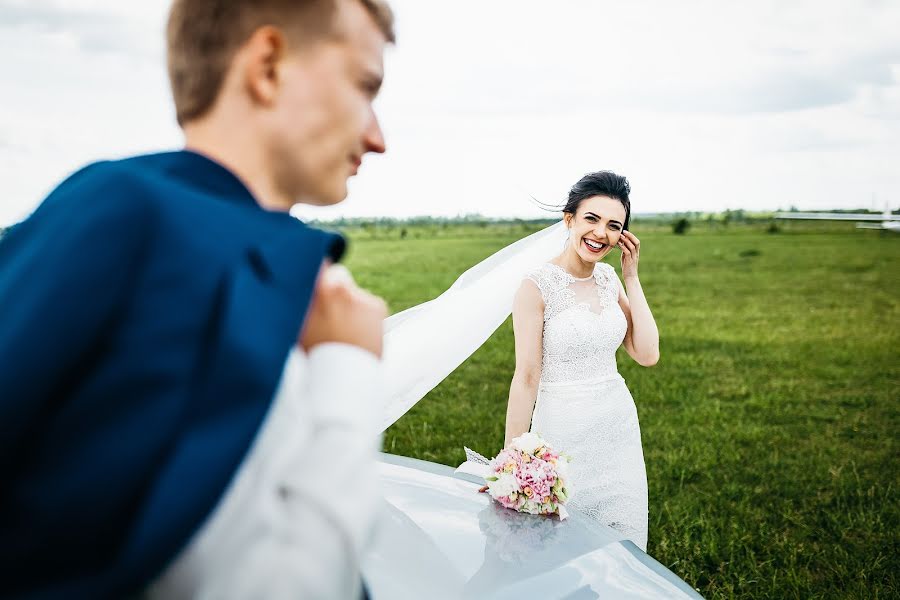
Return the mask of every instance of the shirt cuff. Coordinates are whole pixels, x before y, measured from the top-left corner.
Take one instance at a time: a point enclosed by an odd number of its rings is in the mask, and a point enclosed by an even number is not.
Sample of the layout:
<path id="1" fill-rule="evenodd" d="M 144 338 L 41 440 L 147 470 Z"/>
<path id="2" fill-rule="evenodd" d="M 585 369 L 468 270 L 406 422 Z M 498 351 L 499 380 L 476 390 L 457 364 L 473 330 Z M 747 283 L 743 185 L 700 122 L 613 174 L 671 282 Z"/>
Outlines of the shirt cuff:
<path id="1" fill-rule="evenodd" d="M 308 397 L 313 401 L 316 420 L 342 423 L 376 433 L 383 407 L 383 391 L 381 362 L 373 353 L 351 344 L 332 342 L 316 345 L 307 355 L 306 371 L 308 375 Z"/>

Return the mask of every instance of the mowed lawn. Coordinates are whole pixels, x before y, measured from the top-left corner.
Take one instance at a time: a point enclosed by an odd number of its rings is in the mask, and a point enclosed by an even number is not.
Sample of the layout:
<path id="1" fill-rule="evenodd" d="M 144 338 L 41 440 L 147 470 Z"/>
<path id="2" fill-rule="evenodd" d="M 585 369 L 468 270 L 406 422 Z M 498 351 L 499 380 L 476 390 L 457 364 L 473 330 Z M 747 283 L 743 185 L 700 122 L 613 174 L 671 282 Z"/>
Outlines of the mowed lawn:
<path id="1" fill-rule="evenodd" d="M 642 232 L 639 222 L 634 231 L 643 240 L 640 277 L 661 331 L 661 361 L 655 368 L 640 368 L 620 350 L 619 366 L 635 398 L 640 418 L 650 494 L 650 536 L 648 552 L 709 598 L 886 598 L 900 596 L 898 481 L 900 474 L 897 439 L 900 368 L 900 236 L 843 228 L 821 233 L 799 227 L 773 234 L 749 228 L 692 231 L 681 237 L 660 229 Z M 515 359 L 509 319 L 480 350 L 385 433 L 384 451 L 454 465 L 464 461 L 463 444 L 492 457 L 502 445 L 506 402 Z M 348 263 L 360 283 L 386 298 L 395 312 L 438 295 L 464 270 L 525 233 L 511 229 L 440 231 L 442 238 L 425 233 L 387 240 L 353 239 Z M 619 269 L 618 256 L 606 259 Z"/>

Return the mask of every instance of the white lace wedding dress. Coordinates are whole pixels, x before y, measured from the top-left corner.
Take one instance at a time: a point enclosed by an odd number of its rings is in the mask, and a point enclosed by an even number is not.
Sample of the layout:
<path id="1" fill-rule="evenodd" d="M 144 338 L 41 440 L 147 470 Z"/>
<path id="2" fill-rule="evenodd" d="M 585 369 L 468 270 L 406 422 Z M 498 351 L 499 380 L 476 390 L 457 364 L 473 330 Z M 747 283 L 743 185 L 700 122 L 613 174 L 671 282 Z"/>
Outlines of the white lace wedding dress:
<path id="1" fill-rule="evenodd" d="M 570 469 L 574 493 L 568 505 L 615 529 L 646 551 L 648 524 L 647 483 L 636 406 L 623 378 L 618 374 L 615 355 L 625 336 L 628 323 L 617 301 L 620 288 L 615 271 L 609 264 L 598 263 L 591 278 L 579 279 L 552 263 L 546 263 L 526 276 L 538 286 L 545 304 L 544 316 L 542 370 L 539 390 L 530 429 L 541 435 L 557 449 L 565 452 L 573 458 Z"/>

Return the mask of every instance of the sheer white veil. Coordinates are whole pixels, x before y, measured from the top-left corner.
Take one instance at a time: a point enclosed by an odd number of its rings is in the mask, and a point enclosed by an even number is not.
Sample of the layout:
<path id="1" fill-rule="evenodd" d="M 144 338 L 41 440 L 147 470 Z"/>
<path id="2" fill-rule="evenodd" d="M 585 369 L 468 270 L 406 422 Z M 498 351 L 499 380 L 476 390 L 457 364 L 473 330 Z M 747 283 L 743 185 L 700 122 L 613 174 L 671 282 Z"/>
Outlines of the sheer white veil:
<path id="1" fill-rule="evenodd" d="M 386 318 L 383 360 L 386 388 L 382 431 L 394 423 L 481 346 L 511 313 L 513 300 L 521 281 L 530 270 L 559 255 L 569 234 L 564 222 L 560 222 L 507 246 L 463 273 L 449 289 L 436 298 Z"/>

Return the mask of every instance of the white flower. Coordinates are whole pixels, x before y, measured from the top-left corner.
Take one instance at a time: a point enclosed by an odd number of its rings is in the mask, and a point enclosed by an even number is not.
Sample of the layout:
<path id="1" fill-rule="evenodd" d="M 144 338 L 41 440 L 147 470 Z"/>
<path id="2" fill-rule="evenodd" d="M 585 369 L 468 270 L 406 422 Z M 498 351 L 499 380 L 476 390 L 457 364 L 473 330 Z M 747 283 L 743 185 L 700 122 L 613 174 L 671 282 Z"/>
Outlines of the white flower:
<path id="1" fill-rule="evenodd" d="M 507 496 L 519 490 L 518 484 L 514 476 L 509 473 L 501 473 L 496 481 L 489 481 L 487 482 L 491 495 L 495 497 Z"/>
<path id="2" fill-rule="evenodd" d="M 531 455 L 540 447 L 546 445 L 545 441 L 538 434 L 531 432 L 527 432 L 513 439 L 511 445 L 516 449 L 527 454 Z"/>
<path id="3" fill-rule="evenodd" d="M 561 456 L 557 461 L 555 466 L 558 477 L 565 482 L 569 482 L 569 462 L 565 457 Z"/>

